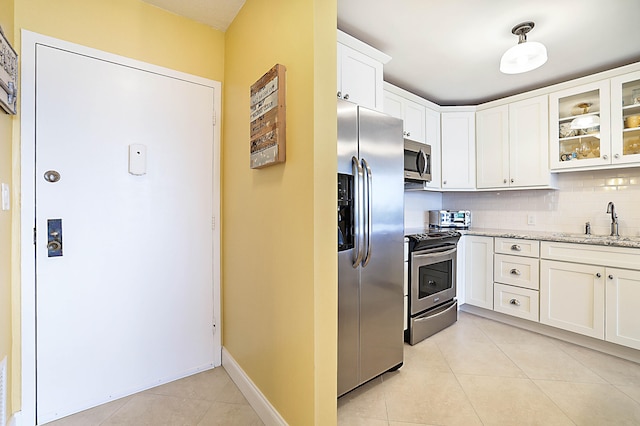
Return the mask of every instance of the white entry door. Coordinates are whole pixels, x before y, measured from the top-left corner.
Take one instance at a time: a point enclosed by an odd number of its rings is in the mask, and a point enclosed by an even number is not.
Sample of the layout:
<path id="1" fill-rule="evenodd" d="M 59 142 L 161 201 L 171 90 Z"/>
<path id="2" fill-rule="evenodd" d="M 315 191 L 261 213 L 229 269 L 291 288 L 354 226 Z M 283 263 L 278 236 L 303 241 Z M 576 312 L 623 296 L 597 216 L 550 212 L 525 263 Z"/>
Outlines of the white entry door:
<path id="1" fill-rule="evenodd" d="M 213 182 L 213 121 L 214 89 L 207 86 L 47 46 L 36 45 L 35 106 L 36 322 L 36 381 L 37 421 L 38 425 L 80 410 L 214 366 L 214 331 L 212 206 L 214 197 Z M 137 145 L 131 155 L 137 158 L 136 174 L 130 174 L 130 145 Z M 49 227 L 61 223 L 61 231 Z"/>

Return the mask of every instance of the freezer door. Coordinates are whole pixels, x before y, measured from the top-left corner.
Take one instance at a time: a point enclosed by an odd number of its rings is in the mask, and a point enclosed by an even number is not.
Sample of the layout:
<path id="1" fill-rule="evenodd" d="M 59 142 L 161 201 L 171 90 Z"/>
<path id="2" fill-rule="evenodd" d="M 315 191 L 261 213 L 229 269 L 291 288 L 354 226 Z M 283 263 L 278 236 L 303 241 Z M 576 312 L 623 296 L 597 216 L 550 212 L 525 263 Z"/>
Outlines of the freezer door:
<path id="1" fill-rule="evenodd" d="M 352 249 L 338 252 L 338 383 L 337 388 L 339 396 L 360 385 L 359 376 L 360 341 L 359 334 L 359 296 L 360 268 L 352 266 L 357 256 L 354 250 L 359 250 L 361 245 L 358 240 Z M 358 165 L 358 140 L 357 105 L 346 101 L 338 100 L 338 173 L 353 175 L 353 157 Z M 359 183 L 354 181 L 354 191 L 358 191 Z M 359 224 L 360 218 L 354 218 L 354 225 Z M 359 231 L 354 229 L 355 237 L 359 238 Z M 353 205 L 354 210 L 357 205 Z"/>
<path id="2" fill-rule="evenodd" d="M 403 175 L 404 159 L 402 120 L 360 107 L 359 112 L 359 156 L 365 169 L 365 181 L 370 180 L 370 194 L 364 196 L 364 214 L 370 217 L 371 234 L 366 238 L 364 266 L 361 271 L 360 300 L 360 383 L 364 382 L 403 362 L 403 287 L 404 273 L 403 269 L 404 217 L 404 179 Z M 365 228 L 369 227 L 365 216 Z"/>

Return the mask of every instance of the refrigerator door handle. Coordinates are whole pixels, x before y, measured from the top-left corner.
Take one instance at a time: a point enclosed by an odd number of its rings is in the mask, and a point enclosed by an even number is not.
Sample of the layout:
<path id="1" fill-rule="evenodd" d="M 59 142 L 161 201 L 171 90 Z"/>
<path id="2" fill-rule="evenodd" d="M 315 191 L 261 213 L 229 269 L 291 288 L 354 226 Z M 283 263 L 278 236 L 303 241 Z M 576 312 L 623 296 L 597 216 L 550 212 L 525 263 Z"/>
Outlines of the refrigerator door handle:
<path id="1" fill-rule="evenodd" d="M 366 267 L 371 258 L 372 252 L 372 200 L 372 171 L 364 157 L 361 161 L 363 170 L 366 175 L 363 179 L 363 183 L 366 182 L 363 200 L 366 200 L 366 214 L 363 214 L 366 222 L 365 227 L 364 225 L 365 231 L 364 239 L 366 242 L 366 249 L 363 261 L 361 266 Z"/>
<path id="2" fill-rule="evenodd" d="M 362 194 L 362 184 L 364 177 L 363 170 L 358 159 L 354 156 L 352 159 L 352 168 L 354 179 L 353 201 L 354 205 L 354 239 L 353 260 L 352 267 L 357 268 L 362 261 L 363 257 L 364 233 L 362 219 L 363 214 L 362 207 L 361 192 Z"/>

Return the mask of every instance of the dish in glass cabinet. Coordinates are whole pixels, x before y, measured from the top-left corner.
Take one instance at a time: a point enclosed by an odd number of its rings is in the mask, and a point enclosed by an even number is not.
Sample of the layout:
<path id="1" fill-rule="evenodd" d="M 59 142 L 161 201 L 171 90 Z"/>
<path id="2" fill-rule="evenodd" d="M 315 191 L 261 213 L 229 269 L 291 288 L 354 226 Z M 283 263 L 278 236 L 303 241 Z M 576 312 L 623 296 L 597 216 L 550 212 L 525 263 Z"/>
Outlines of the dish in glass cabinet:
<path id="1" fill-rule="evenodd" d="M 575 136 L 575 130 L 571 129 L 571 124 L 572 123 L 569 122 L 565 123 L 560 123 L 559 128 L 559 134 L 560 138 L 564 138 L 568 137 Z"/>

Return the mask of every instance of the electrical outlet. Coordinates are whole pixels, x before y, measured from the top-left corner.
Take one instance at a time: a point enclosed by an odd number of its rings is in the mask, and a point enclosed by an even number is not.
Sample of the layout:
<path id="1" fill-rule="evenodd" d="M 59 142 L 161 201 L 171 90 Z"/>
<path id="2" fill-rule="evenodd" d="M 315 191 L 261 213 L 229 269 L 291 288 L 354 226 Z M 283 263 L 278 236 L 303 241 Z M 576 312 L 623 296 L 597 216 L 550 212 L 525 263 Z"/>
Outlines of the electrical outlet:
<path id="1" fill-rule="evenodd" d="M 531 214 L 528 214 L 527 217 L 527 224 L 530 225 L 535 225 L 536 223 L 536 219 L 535 215 Z"/>

